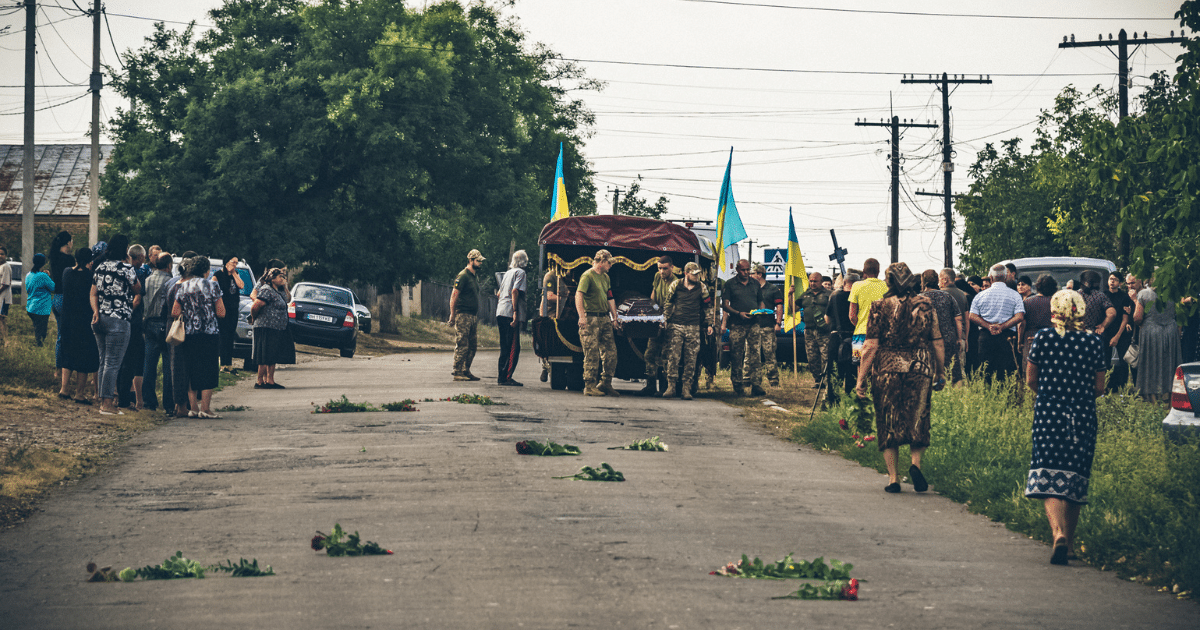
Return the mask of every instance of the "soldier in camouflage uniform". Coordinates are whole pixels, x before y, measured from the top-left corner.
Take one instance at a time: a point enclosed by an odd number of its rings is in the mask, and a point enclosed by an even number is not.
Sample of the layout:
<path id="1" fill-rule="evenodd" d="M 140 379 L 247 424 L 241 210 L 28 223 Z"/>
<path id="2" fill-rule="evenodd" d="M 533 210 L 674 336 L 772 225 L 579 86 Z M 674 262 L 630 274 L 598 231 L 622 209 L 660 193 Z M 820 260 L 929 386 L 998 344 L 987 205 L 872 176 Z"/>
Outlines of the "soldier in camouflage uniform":
<path id="1" fill-rule="evenodd" d="M 779 387 L 779 371 L 776 359 L 776 352 L 777 334 L 782 327 L 783 305 L 783 297 L 782 292 L 777 285 L 771 284 L 766 281 L 766 268 L 761 264 L 756 264 L 754 268 L 754 278 L 759 284 L 762 290 L 762 299 L 765 308 L 774 310 L 772 314 L 757 315 L 758 337 L 758 346 L 761 358 L 761 366 L 758 374 L 765 374 L 770 384 L 775 387 Z"/>
<path id="2" fill-rule="evenodd" d="M 584 272 L 579 282 L 575 298 L 575 304 L 579 316 L 580 338 L 584 353 L 583 365 L 585 386 L 584 394 L 590 396 L 620 396 L 611 383 L 616 368 L 617 354 L 614 336 L 614 327 L 620 327 L 607 271 L 612 267 L 611 253 L 602 249 L 595 254 L 592 268 Z"/>
<path id="3" fill-rule="evenodd" d="M 646 385 L 639 393 L 643 395 L 654 395 L 657 391 L 657 385 L 660 371 L 665 370 L 666 364 L 664 352 L 671 339 L 671 331 L 669 327 L 664 326 L 656 336 L 648 339 L 647 344 L 643 357 L 645 363 Z M 669 288 L 676 280 L 674 273 L 674 267 L 671 257 L 663 255 L 658 260 L 658 272 L 654 277 L 651 295 L 652 299 L 660 309 L 664 309 L 666 304 L 666 295 Z"/>
<path id="4" fill-rule="evenodd" d="M 809 369 L 813 376 L 815 384 L 819 384 L 825 371 L 828 359 L 828 349 L 831 326 L 826 319 L 832 294 L 822 283 L 822 276 L 818 271 L 810 275 L 808 289 L 798 297 L 797 303 L 802 309 L 802 321 L 804 325 L 804 339 Z"/>
<path id="5" fill-rule="evenodd" d="M 725 283 L 722 301 L 722 309 L 727 313 L 726 324 L 729 330 L 731 349 L 730 365 L 731 369 L 731 382 L 736 395 L 744 397 L 746 384 L 751 384 L 751 395 L 760 396 L 766 394 L 758 382 L 758 371 L 760 360 L 757 341 L 758 329 L 753 317 L 748 314 L 762 307 L 761 286 L 750 277 L 750 262 L 744 259 L 738 261 L 736 268 L 737 276 Z"/>
<path id="6" fill-rule="evenodd" d="M 468 253 L 468 264 L 456 277 L 450 299 L 450 315 L 448 323 L 456 332 L 453 380 L 458 381 L 476 381 L 481 380 L 469 371 L 477 348 L 477 328 L 478 324 L 479 288 L 477 273 L 485 259 L 476 248 Z"/>
<path id="7" fill-rule="evenodd" d="M 661 394 L 663 398 L 675 397 L 677 385 L 681 385 L 679 392 L 684 400 L 692 400 L 692 383 L 696 373 L 696 362 L 701 342 L 701 326 L 707 327 L 707 334 L 712 335 L 711 314 L 712 299 L 707 288 L 699 277 L 701 270 L 697 263 L 691 261 L 684 266 L 685 277 L 672 283 L 666 293 L 664 311 L 664 326 L 670 330 L 670 341 L 666 351 L 667 386 Z"/>

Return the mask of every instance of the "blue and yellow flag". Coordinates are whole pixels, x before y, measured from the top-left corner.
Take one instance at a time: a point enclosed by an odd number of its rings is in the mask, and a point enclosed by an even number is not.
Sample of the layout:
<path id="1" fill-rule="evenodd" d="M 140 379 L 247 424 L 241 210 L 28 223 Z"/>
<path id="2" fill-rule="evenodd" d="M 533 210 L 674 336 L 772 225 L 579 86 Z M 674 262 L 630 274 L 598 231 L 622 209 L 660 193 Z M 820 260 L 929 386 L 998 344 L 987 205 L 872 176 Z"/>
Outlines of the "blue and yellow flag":
<path id="1" fill-rule="evenodd" d="M 807 290 L 808 286 L 808 280 L 793 221 L 791 208 L 789 208 L 789 231 L 785 272 L 785 302 L 784 317 L 782 326 L 784 331 L 789 331 L 801 322 L 801 318 L 795 307 L 795 298 Z"/>
<path id="2" fill-rule="evenodd" d="M 737 210 L 731 186 L 732 146 L 730 156 L 727 166 L 718 203 L 718 214 L 716 228 L 716 245 L 718 256 L 718 272 L 722 273 L 727 270 L 726 249 L 733 244 L 741 241 L 748 237 Z"/>
<path id="3" fill-rule="evenodd" d="M 558 157 L 556 172 L 551 197 L 551 213 L 550 222 L 570 216 L 567 199 L 563 171 L 563 146 L 560 141 L 560 153 Z"/>

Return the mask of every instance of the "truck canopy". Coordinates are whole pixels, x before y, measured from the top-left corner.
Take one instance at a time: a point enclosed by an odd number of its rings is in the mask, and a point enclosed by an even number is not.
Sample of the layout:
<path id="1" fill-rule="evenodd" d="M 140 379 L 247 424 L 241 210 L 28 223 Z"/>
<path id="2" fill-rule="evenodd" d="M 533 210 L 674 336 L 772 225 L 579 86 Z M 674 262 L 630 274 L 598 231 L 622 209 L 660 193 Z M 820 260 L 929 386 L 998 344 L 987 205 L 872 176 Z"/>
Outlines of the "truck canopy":
<path id="1" fill-rule="evenodd" d="M 667 254 L 699 255 L 710 260 L 713 256 L 713 247 L 710 241 L 697 235 L 686 227 L 672 223 L 648 218 L 618 215 L 599 215 L 594 216 L 568 217 L 546 224 L 539 237 L 539 245 L 598 248 L 610 248 L 661 252 Z"/>

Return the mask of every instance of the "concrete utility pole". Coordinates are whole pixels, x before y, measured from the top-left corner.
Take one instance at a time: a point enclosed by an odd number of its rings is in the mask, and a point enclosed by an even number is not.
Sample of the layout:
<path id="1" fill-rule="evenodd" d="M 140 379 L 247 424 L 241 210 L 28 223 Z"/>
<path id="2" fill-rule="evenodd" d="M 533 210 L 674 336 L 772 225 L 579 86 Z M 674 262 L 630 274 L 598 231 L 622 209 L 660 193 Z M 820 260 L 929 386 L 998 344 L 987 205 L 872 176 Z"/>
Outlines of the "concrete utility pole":
<path id="1" fill-rule="evenodd" d="M 902 78 L 902 84 L 910 84 L 931 83 L 937 85 L 942 94 L 943 124 L 943 159 L 942 168 L 944 175 L 944 220 L 945 224 L 944 267 L 949 268 L 954 266 L 953 255 L 952 176 L 953 171 L 949 98 L 950 84 L 992 84 L 990 78 L 969 79 L 957 74 L 952 78 L 943 72 L 940 79 L 931 75 L 925 79 L 916 79 L 910 75 L 906 78 Z"/>
<path id="2" fill-rule="evenodd" d="M 607 190 L 613 193 L 613 200 L 612 213 L 614 216 L 619 214 L 618 208 L 619 196 L 622 191 L 619 187 L 614 187 Z"/>
<path id="3" fill-rule="evenodd" d="M 23 264 L 24 273 L 30 273 L 34 251 L 34 196 L 35 102 L 36 19 L 37 13 L 36 0 L 26 0 L 26 42 L 24 112 L 24 144 L 22 192 L 22 239 L 21 260 Z M 28 296 L 22 291 L 22 304 Z"/>
<path id="4" fill-rule="evenodd" d="M 892 218 L 888 233 L 888 241 L 891 248 L 891 263 L 899 262 L 898 238 L 899 234 L 899 179 L 900 165 L 899 142 L 899 131 L 901 127 L 910 128 L 937 128 L 937 124 L 909 122 L 906 118 L 902 123 L 899 117 L 893 116 L 890 121 L 870 122 L 860 120 L 855 122 L 855 126 L 891 127 L 891 163 L 890 167 L 891 175 L 891 192 Z"/>
<path id="5" fill-rule="evenodd" d="M 88 238 L 89 246 L 94 246 L 99 240 L 98 232 L 99 200 L 99 180 L 100 94 L 103 83 L 103 79 L 100 68 L 101 17 L 102 9 L 99 0 L 93 2 L 93 68 L 90 77 L 90 90 L 92 94 L 91 146 L 89 212 L 89 227 Z"/>
<path id="6" fill-rule="evenodd" d="M 1117 46 L 1118 80 L 1119 116 L 1121 120 L 1129 116 L 1128 99 L 1128 90 L 1130 86 L 1128 61 L 1130 53 L 1129 46 L 1130 39 L 1125 30 L 1121 29 L 1115 42 L 1110 32 L 1107 42 L 1103 39 L 1103 35 L 1098 35 L 1098 40 L 1093 42 L 1075 42 L 1075 35 L 1064 36 L 1058 48 L 1107 47 Z M 1182 43 L 1186 41 L 1185 31 L 1181 30 L 1180 36 L 1175 38 L 1173 30 L 1167 38 L 1149 38 L 1145 31 L 1139 40 L 1135 31 L 1132 39 L 1135 50 L 1142 44 Z M 1128 268 L 1129 264 L 1130 243 L 1129 230 L 1123 230 L 1120 238 L 1118 256 L 1118 265 Z"/>

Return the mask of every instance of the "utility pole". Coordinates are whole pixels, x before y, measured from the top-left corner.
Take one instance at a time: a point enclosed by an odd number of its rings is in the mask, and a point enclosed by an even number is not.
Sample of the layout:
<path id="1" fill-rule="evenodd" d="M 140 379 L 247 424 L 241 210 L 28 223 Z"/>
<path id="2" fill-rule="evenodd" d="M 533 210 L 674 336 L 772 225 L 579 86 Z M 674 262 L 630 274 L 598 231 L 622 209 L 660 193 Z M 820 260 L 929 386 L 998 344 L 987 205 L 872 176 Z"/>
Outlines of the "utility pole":
<path id="1" fill-rule="evenodd" d="M 34 178 L 35 98 L 36 22 L 37 13 L 36 0 L 25 0 L 26 14 L 26 42 L 24 112 L 24 143 L 22 197 L 22 241 L 21 258 L 25 274 L 31 271 L 35 245 L 34 240 Z M 29 297 L 22 291 L 22 303 Z"/>
<path id="2" fill-rule="evenodd" d="M 1098 40 L 1093 42 L 1077 42 L 1073 33 L 1069 39 L 1065 35 L 1062 42 L 1058 44 L 1058 48 L 1109 47 L 1116 46 L 1118 63 L 1118 80 L 1119 118 L 1124 119 L 1129 115 L 1128 100 L 1128 90 L 1130 86 L 1128 61 L 1130 53 L 1129 46 L 1130 39 L 1125 30 L 1121 29 L 1115 42 L 1110 32 L 1107 42 L 1098 34 Z M 1135 49 L 1143 44 L 1182 43 L 1186 41 L 1185 31 L 1181 30 L 1180 36 L 1175 38 L 1173 30 L 1168 38 L 1149 38 L 1145 31 L 1138 40 L 1138 34 L 1134 31 L 1132 41 Z M 1121 230 L 1118 255 L 1118 264 L 1127 268 L 1129 264 L 1130 244 L 1130 230 Z"/>
<path id="3" fill-rule="evenodd" d="M 891 224 L 888 231 L 888 241 L 891 247 L 891 263 L 899 262 L 899 178 L 900 166 L 899 143 L 899 131 L 901 127 L 908 128 L 937 128 L 937 124 L 911 122 L 906 119 L 902 122 L 900 118 L 893 115 L 890 121 L 870 122 L 860 120 L 856 121 L 855 126 L 891 127 L 891 163 L 890 167 L 891 175 L 891 207 L 892 211 Z"/>
<path id="4" fill-rule="evenodd" d="M 753 259 L 754 239 L 747 239 L 748 245 L 747 261 L 753 266 Z"/>
<path id="5" fill-rule="evenodd" d="M 607 189 L 613 193 L 613 200 L 612 213 L 614 216 L 619 214 L 618 206 L 619 196 L 622 191 L 619 186 Z"/>
<path id="6" fill-rule="evenodd" d="M 89 246 L 94 246 L 99 240 L 98 231 L 99 175 L 100 97 L 103 79 L 100 69 L 101 17 L 102 9 L 99 0 L 93 2 L 93 68 L 90 77 L 90 90 L 92 94 L 91 146 L 89 208 L 89 227 L 88 238 Z"/>
<path id="7" fill-rule="evenodd" d="M 953 267 L 953 235 L 952 192 L 953 154 L 951 140 L 950 111 L 949 100 L 950 84 L 992 84 L 991 78 L 970 79 L 958 74 L 951 78 L 943 72 L 940 79 L 931 75 L 925 79 L 916 79 L 911 75 L 901 80 L 902 84 L 914 84 L 931 83 L 937 85 L 942 94 L 943 128 L 943 159 L 942 168 L 944 175 L 944 220 L 945 224 L 944 267 L 948 268 Z"/>

